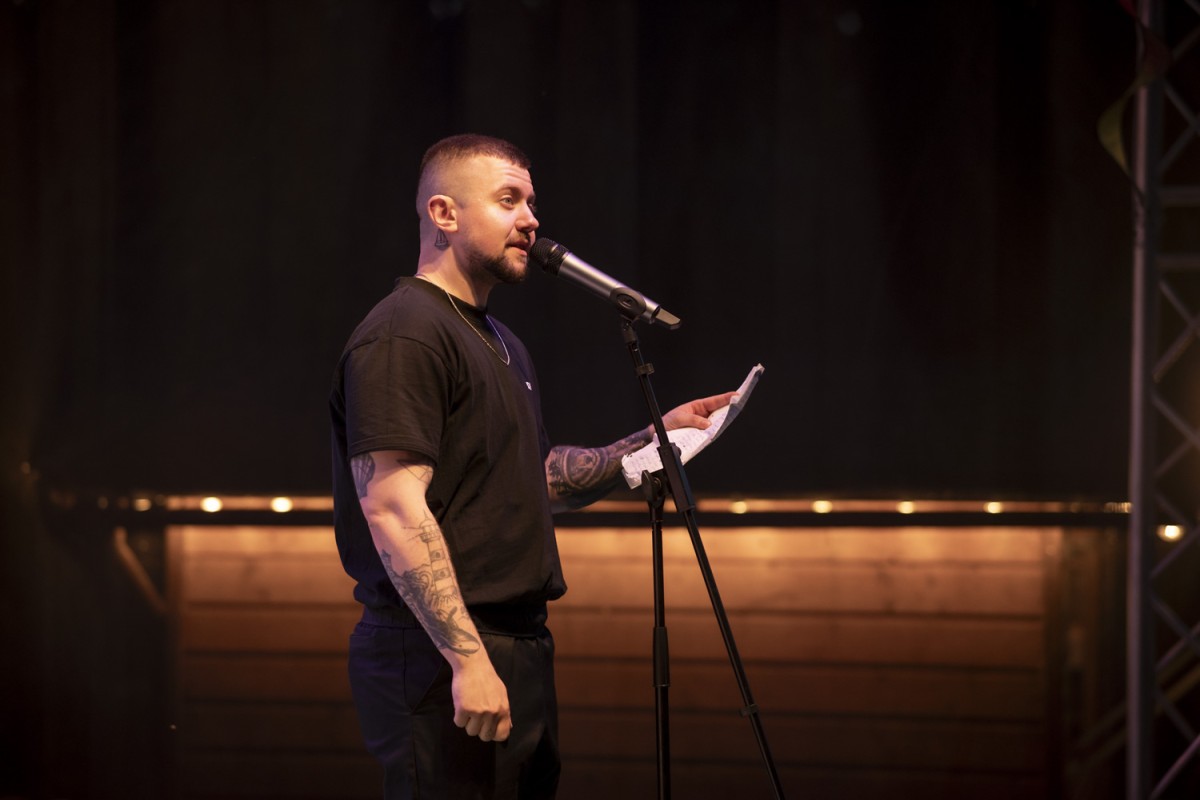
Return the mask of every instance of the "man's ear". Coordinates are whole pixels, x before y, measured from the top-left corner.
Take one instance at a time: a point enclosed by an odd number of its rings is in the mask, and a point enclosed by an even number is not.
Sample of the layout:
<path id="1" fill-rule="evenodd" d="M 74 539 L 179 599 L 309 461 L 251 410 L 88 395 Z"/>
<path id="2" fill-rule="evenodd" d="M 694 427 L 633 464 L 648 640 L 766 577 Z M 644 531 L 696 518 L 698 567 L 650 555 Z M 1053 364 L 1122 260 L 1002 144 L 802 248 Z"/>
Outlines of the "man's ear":
<path id="1" fill-rule="evenodd" d="M 429 200 L 427 206 L 427 212 L 435 227 L 445 232 L 457 232 L 458 224 L 457 206 L 453 198 L 446 195 L 432 195 Z"/>

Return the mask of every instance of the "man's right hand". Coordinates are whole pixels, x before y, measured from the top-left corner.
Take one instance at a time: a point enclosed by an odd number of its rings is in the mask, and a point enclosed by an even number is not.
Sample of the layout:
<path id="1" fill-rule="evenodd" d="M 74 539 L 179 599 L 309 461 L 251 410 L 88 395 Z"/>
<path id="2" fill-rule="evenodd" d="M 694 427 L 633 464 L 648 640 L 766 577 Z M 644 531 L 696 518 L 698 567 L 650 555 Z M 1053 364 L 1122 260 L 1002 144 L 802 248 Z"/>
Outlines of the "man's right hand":
<path id="1" fill-rule="evenodd" d="M 471 736 L 477 736 L 483 741 L 504 741 L 508 739 L 512 726 L 509 703 L 506 688 L 482 650 L 466 659 L 461 659 L 455 668 L 452 683 L 452 694 L 455 710 L 454 723 Z"/>

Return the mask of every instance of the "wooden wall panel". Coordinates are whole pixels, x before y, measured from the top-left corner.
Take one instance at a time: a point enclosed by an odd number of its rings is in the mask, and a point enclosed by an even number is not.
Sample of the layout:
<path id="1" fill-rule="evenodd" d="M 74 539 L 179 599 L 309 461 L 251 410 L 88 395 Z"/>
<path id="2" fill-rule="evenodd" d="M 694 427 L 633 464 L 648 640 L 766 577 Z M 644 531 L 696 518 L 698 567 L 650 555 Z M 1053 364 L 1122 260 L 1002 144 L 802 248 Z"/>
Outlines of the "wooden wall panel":
<path id="1" fill-rule="evenodd" d="M 832 528 L 824 529 L 724 528 L 705 534 L 705 543 L 785 787 L 794 795 L 828 798 L 1047 797 L 1054 787 L 1049 712 L 1054 699 L 1054 567 L 1061 531 L 1055 528 Z M 180 798 L 364 798 L 378 795 L 379 772 L 362 750 L 344 668 L 348 638 L 358 614 L 329 529 L 196 526 L 171 529 L 172 609 L 177 626 L 178 785 Z M 560 540 L 570 592 L 552 607 L 563 731 L 565 799 L 655 796 L 649 536 L 642 528 L 561 529 Z M 688 539 L 680 529 L 666 532 L 668 614 L 672 660 L 671 712 L 676 795 L 690 798 L 771 796 L 750 726 L 737 712 L 741 702 Z"/>
<path id="2" fill-rule="evenodd" d="M 359 754 L 273 749 L 206 750 L 188 753 L 181 759 L 179 781 L 185 797 L 210 798 L 214 800 L 274 800 L 286 798 L 345 798 L 349 800 L 378 800 L 382 795 L 382 781 L 368 757 Z"/>
<path id="3" fill-rule="evenodd" d="M 821 797 L 960 797 L 963 786 L 999 797 L 1045 797 L 1047 764 L 1047 557 L 1056 551 L 1059 532 L 1053 528 L 832 528 L 825 530 L 721 529 L 705 535 L 705 543 L 777 764 L 799 786 L 823 787 Z M 653 695 L 649 659 L 651 637 L 649 536 L 639 529 L 605 529 L 561 537 L 570 591 L 553 612 L 551 621 L 559 646 L 565 748 L 573 764 L 590 764 L 588 785 L 594 796 L 653 797 L 653 783 L 632 787 L 597 766 L 614 757 L 654 769 Z M 736 714 L 741 702 L 687 536 L 676 529 L 666 535 L 666 587 L 671 648 L 674 777 L 714 798 L 764 776 L 750 724 Z"/>
<path id="4" fill-rule="evenodd" d="M 727 610 L 743 659 L 841 663 L 880 663 L 968 666 L 1040 667 L 1044 656 L 1044 628 L 1040 619 L 947 618 L 919 616 L 769 614 L 753 617 L 729 606 Z M 567 656 L 596 656 L 637 657 L 648 652 L 652 618 L 649 613 L 578 611 L 558 606 L 550 617 L 559 652 Z M 680 658 L 716 658 L 724 656 L 724 646 L 710 611 L 685 613 L 667 612 L 672 656 Z"/>
<path id="5" fill-rule="evenodd" d="M 799 768 L 784 764 L 779 771 L 788 798 L 830 800 L 868 798 L 920 798 L 924 800 L 1008 800 L 1048 797 L 1045 780 L 1035 776 L 999 781 L 991 774 L 929 771 L 838 769 L 821 765 Z M 646 785 L 655 786 L 655 763 L 602 760 L 574 761 L 572 771 L 564 775 L 559 797 L 566 799 L 602 796 L 595 787 L 602 786 L 608 798 L 653 798 L 655 793 L 646 791 Z M 716 798 L 723 800 L 749 800 L 753 798 L 770 798 L 774 795 L 763 771 L 749 772 L 742 766 L 717 762 L 696 764 L 674 772 L 674 796 L 681 799 Z"/>
<path id="6" fill-rule="evenodd" d="M 360 615 L 361 608 L 354 602 L 344 602 L 336 606 L 316 607 L 302 605 L 262 608 L 255 605 L 212 605 L 194 604 L 183 619 L 182 644 L 187 651 L 211 652 L 341 653 L 346 652 L 349 635 Z"/>
<path id="7" fill-rule="evenodd" d="M 1044 755 L 1035 723 L 1009 723 L 884 719 L 865 727 L 860 719 L 841 717 L 815 718 L 780 715 L 768 731 L 788 749 L 799 749 L 807 763 L 863 769 L 924 769 L 939 772 L 951 764 L 958 771 L 1007 771 L 1034 774 L 1044 768 Z M 567 711 L 563 718 L 563 751 L 569 757 L 645 760 L 648 745 L 653 754 L 653 715 L 639 712 Z M 687 762 L 751 763 L 758 757 L 754 738 L 744 735 L 738 719 L 685 711 L 672 717 L 672 755 Z"/>
<path id="8" fill-rule="evenodd" d="M 272 528 L 197 526 L 173 528 L 167 532 L 175 582 L 171 593 L 177 640 L 178 798 L 270 798 L 378 798 L 381 780 L 379 770 L 364 750 L 350 696 L 346 667 L 347 640 L 359 613 L 351 594 L 354 583 L 342 572 L 330 528 Z"/>
<path id="9" fill-rule="evenodd" d="M 749 667 L 754 695 L 768 717 L 784 714 L 980 719 L 1003 721 L 1039 721 L 1044 713 L 1045 690 L 1036 672 L 997 670 L 895 669 L 881 670 L 878 665 L 814 666 L 750 662 Z M 607 664 L 597 659 L 560 658 L 557 678 L 560 696 L 585 709 L 634 709 L 652 706 L 653 690 L 647 666 L 640 661 Z M 692 662 L 675 659 L 672 665 L 672 705 L 691 711 L 720 711 L 741 706 L 728 662 Z"/>

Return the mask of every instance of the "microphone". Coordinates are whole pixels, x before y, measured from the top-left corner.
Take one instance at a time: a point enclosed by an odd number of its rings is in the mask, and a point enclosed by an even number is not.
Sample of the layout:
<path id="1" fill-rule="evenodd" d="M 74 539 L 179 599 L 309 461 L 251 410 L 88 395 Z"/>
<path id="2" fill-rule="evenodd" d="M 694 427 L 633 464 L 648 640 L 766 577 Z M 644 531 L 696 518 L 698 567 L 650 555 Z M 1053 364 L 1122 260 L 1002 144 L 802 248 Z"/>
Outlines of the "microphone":
<path id="1" fill-rule="evenodd" d="M 682 322 L 658 304 L 580 259 L 563 246 L 549 239 L 538 237 L 530 249 L 528 254 L 548 273 L 559 276 L 616 305 L 626 317 L 632 321 L 640 320 L 661 325 L 671 330 L 678 328 Z"/>

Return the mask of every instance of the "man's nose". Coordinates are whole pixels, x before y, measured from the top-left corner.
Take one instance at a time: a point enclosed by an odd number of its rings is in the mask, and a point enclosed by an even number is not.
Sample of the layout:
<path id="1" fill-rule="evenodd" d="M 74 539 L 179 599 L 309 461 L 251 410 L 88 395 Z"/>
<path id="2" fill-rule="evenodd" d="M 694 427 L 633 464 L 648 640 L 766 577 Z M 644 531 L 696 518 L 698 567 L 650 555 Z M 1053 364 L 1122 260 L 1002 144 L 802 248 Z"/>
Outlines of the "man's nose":
<path id="1" fill-rule="evenodd" d="M 526 206 L 525 211 L 518 223 L 521 227 L 521 229 L 529 232 L 536 230 L 540 224 L 532 209 Z"/>

